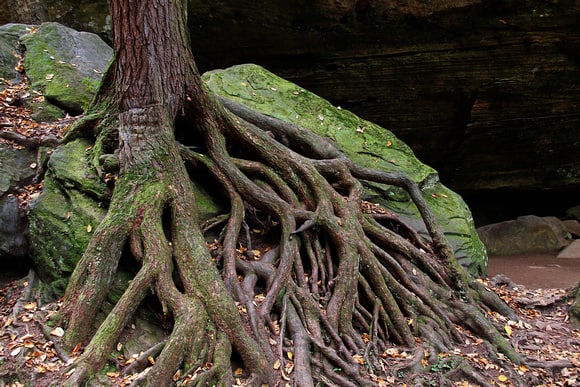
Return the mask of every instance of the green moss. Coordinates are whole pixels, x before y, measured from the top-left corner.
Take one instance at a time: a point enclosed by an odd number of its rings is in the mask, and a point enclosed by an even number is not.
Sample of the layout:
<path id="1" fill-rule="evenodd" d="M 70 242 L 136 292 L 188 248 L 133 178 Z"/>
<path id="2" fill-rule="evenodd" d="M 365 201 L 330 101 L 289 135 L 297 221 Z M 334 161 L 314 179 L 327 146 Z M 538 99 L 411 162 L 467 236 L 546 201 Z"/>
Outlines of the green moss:
<path id="1" fill-rule="evenodd" d="M 461 264 L 469 268 L 473 274 L 480 275 L 487 271 L 487 257 L 484 247 L 476 233 L 471 213 L 461 197 L 441 184 L 436 171 L 418 160 L 408 146 L 388 130 L 361 118 L 348 111 L 332 105 L 327 101 L 306 90 L 271 73 L 257 65 L 247 64 L 205 73 L 203 79 L 212 91 L 221 96 L 233 100 L 261 113 L 304 127 L 320 135 L 330 138 L 352 160 L 361 165 L 388 172 L 405 174 L 418 184 L 450 241 Z M 369 184 L 367 194 L 367 199 L 381 204 L 398 215 L 406 222 L 422 233 L 426 234 L 425 226 L 415 206 L 406 192 L 402 188 L 378 184 Z"/>
<path id="2" fill-rule="evenodd" d="M 95 51 L 99 54 L 90 59 L 97 61 L 101 53 L 107 57 L 102 59 L 100 64 L 92 64 L 97 67 L 109 60 L 110 50 L 105 51 L 101 49 L 101 45 L 107 47 L 102 41 L 98 44 L 94 39 L 70 29 L 56 23 L 45 23 L 35 32 L 23 36 L 22 40 L 26 48 L 24 59 L 24 65 L 33 89 L 37 89 L 43 93 L 47 101 L 60 107 L 72 114 L 79 114 L 87 109 L 100 84 L 102 69 L 93 71 L 83 67 L 87 65 L 80 56 L 84 56 Z M 83 55 L 82 49 L 87 50 Z"/>
<path id="3" fill-rule="evenodd" d="M 81 256 L 100 221 L 104 217 L 105 211 L 99 199 L 103 197 L 105 188 L 95 175 L 85 156 L 88 142 L 78 140 L 57 148 L 53 154 L 45 180 L 42 194 L 31 203 L 28 215 L 31 248 L 34 266 L 40 276 L 57 295 L 61 295 L 64 291 L 69 277 Z"/>

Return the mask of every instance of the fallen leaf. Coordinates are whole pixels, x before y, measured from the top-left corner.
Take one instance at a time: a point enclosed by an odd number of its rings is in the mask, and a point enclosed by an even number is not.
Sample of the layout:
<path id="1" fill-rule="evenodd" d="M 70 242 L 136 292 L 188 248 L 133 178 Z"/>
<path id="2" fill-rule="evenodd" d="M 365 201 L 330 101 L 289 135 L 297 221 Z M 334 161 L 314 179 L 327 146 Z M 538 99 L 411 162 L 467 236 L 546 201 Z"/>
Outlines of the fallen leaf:
<path id="1" fill-rule="evenodd" d="M 50 335 L 58 337 L 62 337 L 64 335 L 64 331 L 61 327 L 57 327 L 51 331 L 50 334 Z"/>
<path id="2" fill-rule="evenodd" d="M 80 350 L 82 346 L 80 342 L 74 347 L 75 348 L 71 351 L 71 355 L 73 356 L 76 356 Z"/>
<path id="3" fill-rule="evenodd" d="M 4 328 L 10 325 L 14 322 L 14 318 L 12 314 L 6 319 L 6 321 L 5 321 L 3 326 Z"/>
<path id="4" fill-rule="evenodd" d="M 362 355 L 356 354 L 354 355 L 353 356 L 353 360 L 357 363 L 363 365 L 364 365 L 364 359 Z"/>
<path id="5" fill-rule="evenodd" d="M 507 334 L 507 335 L 511 337 L 512 333 L 512 328 L 508 325 L 504 325 L 504 329 Z"/>

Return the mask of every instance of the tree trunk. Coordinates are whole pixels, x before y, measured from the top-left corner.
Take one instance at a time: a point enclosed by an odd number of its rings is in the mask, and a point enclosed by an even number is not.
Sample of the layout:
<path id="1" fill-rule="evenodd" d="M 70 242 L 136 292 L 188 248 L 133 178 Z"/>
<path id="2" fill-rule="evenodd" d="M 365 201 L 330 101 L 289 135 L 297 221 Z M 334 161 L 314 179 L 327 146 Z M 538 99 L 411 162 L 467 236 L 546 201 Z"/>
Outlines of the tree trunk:
<path id="1" fill-rule="evenodd" d="M 437 352 L 449 351 L 465 337 L 456 324 L 473 331 L 516 363 L 522 360 L 487 317 L 487 307 L 513 317 L 513 312 L 460 266 L 417 187 L 408 177 L 360 168 L 326 140 L 304 130 L 261 115 L 227 101 L 217 101 L 201 83 L 187 39 L 184 1 L 155 0 L 151 1 L 112 0 L 115 57 L 92 109 L 96 112 L 69 132 L 98 133 L 92 152 L 95 161 L 104 153 L 118 154 L 119 170 L 107 215 L 96 231 L 69 282 L 60 316 L 66 328 L 64 342 L 68 348 L 87 344 L 65 384 L 80 385 L 102 368 L 113 347 L 147 295 L 154 294 L 173 321 L 172 331 L 144 380 L 148 386 L 168 385 L 179 368 L 183 383 L 233 385 L 232 358 L 240 356 L 248 385 L 277 385 L 288 379 L 301 386 L 316 384 L 361 385 L 380 383 L 381 356 L 393 343 L 410 348 L 417 354 L 433 353 L 430 359 L 437 362 Z M 216 258 L 211 256 L 198 221 L 192 187 L 196 172 L 202 169 L 211 174 L 230 200 L 230 213 L 211 224 L 224 227 L 218 237 Z M 422 215 L 432 238 L 426 241 L 379 208 L 364 201 L 363 180 L 400 186 L 409 193 Z M 94 332 L 93 324 L 111 285 L 122 255 L 131 255 L 137 273 L 114 308 Z M 257 254 L 252 247 L 252 226 L 272 230 L 263 240 L 271 249 Z M 117 134 L 119 144 L 109 142 Z"/>

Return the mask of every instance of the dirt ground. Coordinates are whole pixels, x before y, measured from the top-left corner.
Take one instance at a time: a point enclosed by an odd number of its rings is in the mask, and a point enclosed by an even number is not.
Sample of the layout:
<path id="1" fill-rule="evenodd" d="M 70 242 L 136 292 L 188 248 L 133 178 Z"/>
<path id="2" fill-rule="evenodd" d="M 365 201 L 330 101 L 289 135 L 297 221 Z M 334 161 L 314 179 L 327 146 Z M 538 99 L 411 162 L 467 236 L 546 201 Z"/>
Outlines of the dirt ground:
<path id="1" fill-rule="evenodd" d="M 490 278 L 498 274 L 504 274 L 517 284 L 522 285 L 530 289 L 547 288 L 557 288 L 566 289 L 575 286 L 580 280 L 580 259 L 557 258 L 555 254 L 536 254 L 538 255 L 514 256 L 495 256 L 489 257 L 488 272 Z"/>

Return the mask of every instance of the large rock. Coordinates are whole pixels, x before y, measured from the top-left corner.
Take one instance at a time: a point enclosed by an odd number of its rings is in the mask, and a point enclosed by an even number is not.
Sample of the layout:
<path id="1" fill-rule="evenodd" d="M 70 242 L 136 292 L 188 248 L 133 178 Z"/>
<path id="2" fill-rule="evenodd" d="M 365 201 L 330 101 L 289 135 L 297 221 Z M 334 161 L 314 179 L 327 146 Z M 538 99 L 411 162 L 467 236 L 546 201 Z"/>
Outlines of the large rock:
<path id="1" fill-rule="evenodd" d="M 0 197 L 13 191 L 16 186 L 22 186 L 31 182 L 36 173 L 36 160 L 37 162 L 36 152 L 30 151 L 26 149 L 19 149 L 0 143 Z"/>
<path id="2" fill-rule="evenodd" d="M 0 26 L 0 77 L 12 83 L 18 83 L 21 79 L 21 74 L 15 69 L 19 60 L 18 55 L 20 55 L 19 38 L 29 30 L 30 26 L 22 24 L 7 24 Z M 6 82 L 0 82 L 0 91 L 4 88 Z"/>
<path id="3" fill-rule="evenodd" d="M 57 23 L 44 23 L 33 32 L 22 36 L 22 42 L 25 47 L 24 63 L 31 86 L 41 90 L 48 101 L 72 115 L 77 115 L 84 111 L 96 93 L 103 73 L 106 69 L 112 56 L 112 49 L 100 38 L 95 34 L 84 32 L 79 32 Z"/>
<path id="4" fill-rule="evenodd" d="M 18 199 L 12 195 L 0 197 L 0 265 L 4 264 L 5 259 L 11 260 L 15 257 L 25 257 L 28 253 L 28 242 L 26 238 L 26 222 L 20 211 Z"/>
<path id="5" fill-rule="evenodd" d="M 571 244 L 564 248 L 557 256 L 559 258 L 569 258 L 580 259 L 580 240 L 574 240 Z"/>
<path id="6" fill-rule="evenodd" d="M 571 237 L 562 221 L 554 217 L 541 217 L 531 215 L 519 217 L 514 220 L 507 221 L 489 225 L 478 228 L 478 233 L 486 248 L 489 255 L 503 256 L 542 253 L 555 253 L 572 242 Z"/>
<path id="7" fill-rule="evenodd" d="M 459 195 L 442 185 L 435 170 L 419 161 L 408 146 L 387 130 L 375 124 L 364 120 L 348 111 L 334 106 L 327 101 L 302 88 L 271 73 L 258 65 L 239 65 L 228 69 L 209 72 L 203 76 L 210 89 L 221 96 L 233 100 L 265 114 L 299 125 L 331 139 L 353 160 L 362 165 L 386 171 L 405 173 L 419 185 L 425 198 L 430 205 L 454 248 L 459 261 L 478 275 L 487 271 L 487 257 L 483 246 L 476 233 L 470 211 Z M 400 215 L 402 219 L 425 234 L 426 230 L 416 208 L 406 193 L 402 189 L 390 186 L 373 184 L 368 187 L 368 200 L 382 204 L 388 209 Z"/>
<path id="8" fill-rule="evenodd" d="M 105 203 L 106 186 L 98 178 L 89 161 L 91 144 L 86 140 L 77 140 L 56 149 L 51 156 L 42 194 L 31 203 L 28 215 L 31 252 L 34 268 L 45 283 L 57 294 L 63 293 L 69 277 L 85 249 L 95 229 L 105 214 Z"/>

